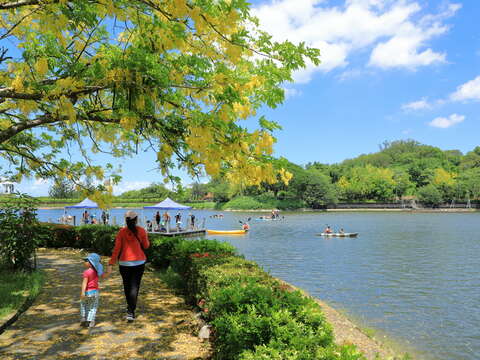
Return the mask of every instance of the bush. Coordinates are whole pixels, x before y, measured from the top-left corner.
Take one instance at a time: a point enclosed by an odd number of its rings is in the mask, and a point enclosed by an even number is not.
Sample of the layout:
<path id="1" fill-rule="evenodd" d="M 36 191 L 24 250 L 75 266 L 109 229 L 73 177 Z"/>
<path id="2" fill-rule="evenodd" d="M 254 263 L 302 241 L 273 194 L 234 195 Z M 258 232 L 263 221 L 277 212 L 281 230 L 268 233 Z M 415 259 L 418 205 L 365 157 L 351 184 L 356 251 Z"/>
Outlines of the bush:
<path id="1" fill-rule="evenodd" d="M 273 280 L 270 276 L 266 273 L 255 263 L 236 256 L 226 257 L 222 263 L 212 264 L 209 266 L 198 267 L 196 270 L 197 281 L 196 279 L 196 289 L 195 293 L 198 300 L 204 299 L 208 304 L 210 301 L 211 293 L 220 288 L 226 287 L 234 283 L 244 283 L 250 281 L 260 284 L 271 285 Z"/>
<path id="2" fill-rule="evenodd" d="M 171 257 L 172 257 L 172 268 L 183 276 L 187 275 L 187 273 L 191 271 L 193 259 L 203 257 L 209 257 L 221 255 L 223 256 L 232 255 L 236 253 L 235 247 L 227 243 L 222 243 L 215 240 L 205 240 L 187 241 L 183 241 L 178 243 L 173 250 Z"/>
<path id="3" fill-rule="evenodd" d="M 212 323 L 216 329 L 215 350 L 215 359 L 229 359 L 236 358 L 246 350 L 254 350 L 256 346 L 267 344 L 271 348 L 284 352 L 292 351 L 302 355 L 304 359 L 317 359 L 315 355 L 318 349 L 323 349 L 332 344 L 333 338 L 331 328 L 324 326 L 313 326 L 299 321 L 291 312 L 286 309 L 273 308 L 263 311 L 254 306 L 249 306 L 244 313 L 228 313 L 215 319 Z"/>
<path id="4" fill-rule="evenodd" d="M 436 207 L 442 203 L 442 194 L 434 185 L 430 184 L 425 186 L 418 189 L 418 196 L 419 200 L 424 206 L 431 207 Z"/>
<path id="5" fill-rule="evenodd" d="M 281 210 L 298 209 L 306 207 L 306 205 L 304 201 L 299 199 L 287 199 L 283 200 L 278 200 L 277 203 L 276 208 Z"/>
<path id="6" fill-rule="evenodd" d="M 146 250 L 147 254 L 147 257 L 151 262 L 154 266 L 160 269 L 166 269 L 170 266 L 171 262 L 172 254 L 175 248 L 180 242 L 184 241 L 183 238 L 175 237 L 163 237 L 160 235 L 150 235 L 149 239 L 151 244 L 150 248 Z"/>
<path id="7" fill-rule="evenodd" d="M 223 209 L 244 210 L 251 210 L 269 208 L 269 207 L 257 200 L 252 197 L 246 196 L 242 196 L 233 199 L 225 203 L 222 207 Z"/>
<path id="8" fill-rule="evenodd" d="M 37 231 L 44 234 L 43 238 L 39 245 L 43 247 L 59 248 L 64 247 L 75 247 L 77 242 L 77 233 L 74 227 L 70 225 L 43 223 L 37 227 Z"/>
<path id="9" fill-rule="evenodd" d="M 3 263 L 2 265 L 7 268 L 17 270 L 31 270 L 35 267 L 34 256 L 35 251 L 38 245 L 41 241 L 42 233 L 37 232 L 38 224 L 36 217 L 36 203 L 34 199 L 26 195 L 21 194 L 16 197 L 4 198 L 0 206 L 0 259 Z"/>
<path id="10" fill-rule="evenodd" d="M 87 249 L 96 252 L 101 255 L 110 255 L 114 246 L 115 237 L 121 227 L 116 226 L 102 225 L 83 225 L 76 228 L 77 235 L 76 236 L 75 247 Z"/>
<path id="11" fill-rule="evenodd" d="M 120 227 L 116 226 L 100 225 L 84 225 L 76 227 L 69 225 L 43 223 L 38 226 L 36 231 L 45 235 L 39 245 L 45 247 L 59 248 L 64 247 L 80 248 L 95 252 L 101 255 L 110 255 L 113 248 L 115 237 Z"/>

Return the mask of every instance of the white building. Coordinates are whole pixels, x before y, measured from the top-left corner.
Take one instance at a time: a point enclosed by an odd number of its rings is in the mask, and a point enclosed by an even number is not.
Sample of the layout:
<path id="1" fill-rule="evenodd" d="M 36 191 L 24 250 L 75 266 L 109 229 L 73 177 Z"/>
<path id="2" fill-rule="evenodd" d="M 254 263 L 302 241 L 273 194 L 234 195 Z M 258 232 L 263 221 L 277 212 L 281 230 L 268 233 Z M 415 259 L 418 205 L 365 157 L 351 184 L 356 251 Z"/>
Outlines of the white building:
<path id="1" fill-rule="evenodd" d="M 14 193 L 15 189 L 15 183 L 8 181 L 7 181 L 0 179 L 0 194 L 10 194 Z"/>

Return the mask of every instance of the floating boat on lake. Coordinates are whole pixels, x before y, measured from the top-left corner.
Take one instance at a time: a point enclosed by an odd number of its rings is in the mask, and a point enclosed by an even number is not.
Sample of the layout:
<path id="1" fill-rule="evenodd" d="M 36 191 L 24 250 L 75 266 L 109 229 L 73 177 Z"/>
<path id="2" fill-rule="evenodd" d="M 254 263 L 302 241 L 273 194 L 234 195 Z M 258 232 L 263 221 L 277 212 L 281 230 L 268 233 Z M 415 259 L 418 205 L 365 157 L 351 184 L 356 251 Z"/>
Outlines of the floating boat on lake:
<path id="1" fill-rule="evenodd" d="M 329 237 L 357 237 L 358 235 L 358 233 L 319 233 L 315 235 Z"/>
<path id="2" fill-rule="evenodd" d="M 241 235 L 246 234 L 247 230 L 207 230 L 207 234 L 214 235 Z"/>
<path id="3" fill-rule="evenodd" d="M 257 218 L 254 220 L 259 221 L 277 221 L 284 220 L 284 218 L 273 218 L 275 219 L 269 218 Z"/>

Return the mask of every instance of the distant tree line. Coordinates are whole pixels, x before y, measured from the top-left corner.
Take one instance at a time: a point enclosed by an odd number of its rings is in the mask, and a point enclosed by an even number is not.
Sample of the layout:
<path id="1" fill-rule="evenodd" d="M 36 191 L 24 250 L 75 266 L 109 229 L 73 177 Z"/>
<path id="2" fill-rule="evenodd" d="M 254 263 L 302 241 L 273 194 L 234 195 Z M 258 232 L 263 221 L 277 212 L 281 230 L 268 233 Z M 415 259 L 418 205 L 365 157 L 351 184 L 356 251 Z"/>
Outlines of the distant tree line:
<path id="1" fill-rule="evenodd" d="M 239 184 L 231 185 L 222 177 L 213 178 L 209 183 L 203 184 L 197 182 L 188 187 L 179 187 L 174 191 L 169 190 L 160 184 L 152 184 L 148 187 L 123 193 L 117 198 L 152 199 L 162 199 L 168 196 L 178 201 L 190 202 L 212 197 L 216 203 L 225 203 L 239 198 L 252 200 L 278 207 L 292 208 L 301 207 L 321 208 L 341 202 L 357 203 L 374 202 L 393 202 L 414 198 L 426 206 L 436 206 L 442 203 L 461 202 L 480 199 L 480 145 L 465 155 L 458 150 L 442 150 L 436 147 L 425 145 L 413 140 L 401 140 L 382 143 L 378 152 L 349 159 L 337 164 L 324 164 L 315 162 L 302 166 L 293 163 L 284 158 L 273 160 L 293 175 L 287 186 L 279 177 L 276 183 L 262 183 L 258 186 L 243 186 Z M 60 182 L 54 192 L 51 188 L 50 196 L 55 197 L 66 197 L 59 189 L 69 187 Z"/>
<path id="2" fill-rule="evenodd" d="M 300 202 L 311 208 L 320 208 L 340 202 L 360 203 L 371 202 L 393 202 L 408 199 L 415 199 L 427 206 L 436 206 L 442 203 L 461 202 L 480 199 L 480 146 L 465 154 L 458 150 L 442 150 L 436 147 L 422 144 L 414 140 L 400 140 L 382 143 L 378 152 L 349 159 L 337 164 L 324 164 L 317 162 L 309 163 L 305 166 L 300 166 L 283 159 L 276 160 L 294 176 L 287 185 L 280 181 L 274 184 L 263 183 L 260 187 L 232 187 L 220 179 L 214 179 L 207 185 L 207 189 L 214 193 L 215 201 L 225 202 L 239 196 L 246 196 L 275 199 L 282 201 L 286 200 Z"/>

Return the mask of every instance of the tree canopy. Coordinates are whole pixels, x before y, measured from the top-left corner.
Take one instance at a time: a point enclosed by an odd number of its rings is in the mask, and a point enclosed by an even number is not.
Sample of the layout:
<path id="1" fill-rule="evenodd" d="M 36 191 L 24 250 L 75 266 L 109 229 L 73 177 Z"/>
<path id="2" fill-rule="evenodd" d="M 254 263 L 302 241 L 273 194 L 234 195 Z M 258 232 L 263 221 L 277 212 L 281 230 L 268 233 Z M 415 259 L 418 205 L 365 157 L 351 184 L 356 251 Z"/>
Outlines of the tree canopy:
<path id="1" fill-rule="evenodd" d="M 166 178 L 176 166 L 186 169 L 193 176 L 203 173 L 213 176 L 222 175 L 231 181 L 257 185 L 263 182 L 276 182 L 278 173 L 287 182 L 290 174 L 274 167 L 271 162 L 272 146 L 275 140 L 271 132 L 280 126 L 260 116 L 258 129 L 249 131 L 238 122 L 255 115 L 262 106 L 274 107 L 284 100 L 283 82 L 291 81 L 291 72 L 304 66 L 307 60 L 319 64 L 319 51 L 299 44 L 276 42 L 260 28 L 258 22 L 251 14 L 246 0 L 76 0 L 7 0 L 0 3 L 0 155 L 8 165 L 3 171 L 18 181 L 24 176 L 51 178 L 64 177 L 77 183 L 83 175 L 118 180 L 117 171 L 112 165 L 95 163 L 94 158 L 96 153 L 106 153 L 115 157 L 131 156 L 140 151 L 154 151 L 157 155 L 157 167 Z"/>
<path id="2" fill-rule="evenodd" d="M 458 150 L 442 150 L 436 147 L 422 144 L 413 140 L 399 140 L 382 144 L 378 152 L 360 156 L 335 164 L 309 163 L 304 167 L 293 163 L 283 158 L 275 160 L 293 176 L 287 185 L 280 180 L 273 184 L 262 183 L 260 187 L 232 188 L 218 178 L 207 185 L 207 189 L 213 193 L 216 201 L 225 202 L 239 196 L 249 196 L 269 206 L 283 208 L 308 206 L 314 208 L 320 208 L 340 202 L 390 202 L 408 200 L 414 197 L 427 206 L 437 206 L 442 203 L 477 201 L 480 200 L 480 162 L 477 162 L 480 152 L 480 146 L 464 155 Z"/>

